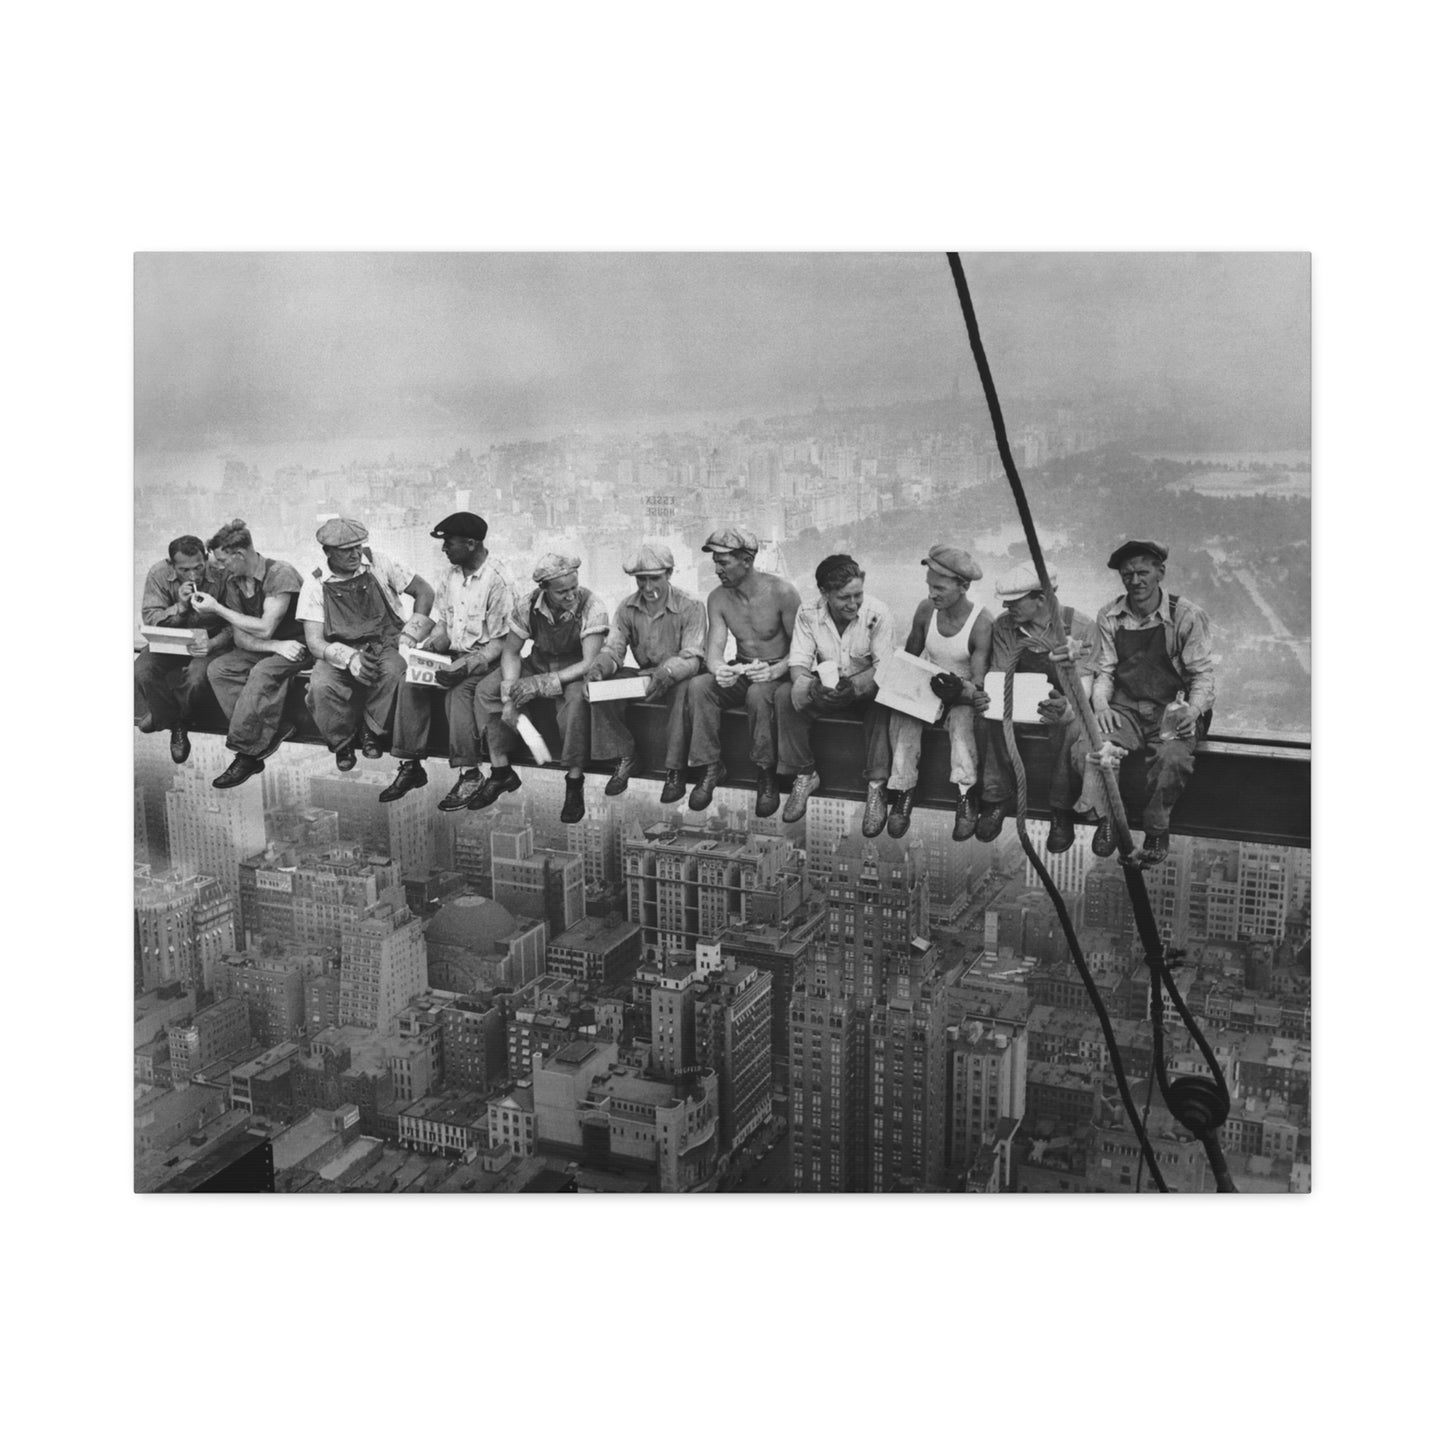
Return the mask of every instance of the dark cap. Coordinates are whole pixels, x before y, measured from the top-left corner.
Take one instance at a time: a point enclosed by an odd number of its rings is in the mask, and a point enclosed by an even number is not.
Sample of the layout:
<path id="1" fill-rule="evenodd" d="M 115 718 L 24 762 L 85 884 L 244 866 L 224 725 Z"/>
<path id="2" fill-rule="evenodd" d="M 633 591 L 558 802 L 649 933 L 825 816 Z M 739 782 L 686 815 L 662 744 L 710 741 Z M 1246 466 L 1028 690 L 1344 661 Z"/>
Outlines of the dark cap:
<path id="1" fill-rule="evenodd" d="M 1136 555 L 1150 555 L 1161 563 L 1166 562 L 1169 554 L 1167 547 L 1154 541 L 1129 540 L 1118 546 L 1109 557 L 1107 565 L 1111 570 L 1118 570 L 1124 560 Z"/>
<path id="2" fill-rule="evenodd" d="M 937 544 L 930 548 L 927 558 L 921 560 L 921 564 L 953 575 L 963 582 L 979 580 L 982 575 L 981 570 L 966 550 L 942 544 Z"/>
<path id="3" fill-rule="evenodd" d="M 731 552 L 744 551 L 756 554 L 759 549 L 758 538 L 754 532 L 739 526 L 725 526 L 714 530 L 702 545 L 701 550 L 708 553 L 722 551 Z"/>
<path id="4" fill-rule="evenodd" d="M 430 536 L 434 538 L 459 537 L 485 542 L 489 525 L 481 516 L 470 512 L 457 512 L 448 516 L 431 531 Z"/>

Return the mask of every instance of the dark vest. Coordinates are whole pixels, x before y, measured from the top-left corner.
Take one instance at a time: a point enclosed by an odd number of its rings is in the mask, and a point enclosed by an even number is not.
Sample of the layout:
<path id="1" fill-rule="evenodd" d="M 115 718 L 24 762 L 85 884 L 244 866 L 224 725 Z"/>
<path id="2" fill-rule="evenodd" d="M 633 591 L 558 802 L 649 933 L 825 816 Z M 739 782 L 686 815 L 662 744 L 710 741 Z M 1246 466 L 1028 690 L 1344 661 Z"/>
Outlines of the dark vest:
<path id="1" fill-rule="evenodd" d="M 358 645 L 369 642 L 394 643 L 402 626 L 373 571 L 369 568 L 351 577 L 324 581 L 322 588 L 324 610 L 323 631 L 326 640 Z M 363 548 L 363 554 L 369 563 L 373 560 L 370 548 Z M 320 579 L 323 573 L 318 567 L 312 575 Z"/>
<path id="2" fill-rule="evenodd" d="M 530 600 L 528 624 L 533 641 L 532 661 L 542 670 L 555 671 L 582 660 L 581 629 L 592 595 L 588 589 L 579 588 L 578 599 L 570 616 L 564 620 L 554 622 L 540 608 L 545 595 L 544 589 L 538 587 Z"/>

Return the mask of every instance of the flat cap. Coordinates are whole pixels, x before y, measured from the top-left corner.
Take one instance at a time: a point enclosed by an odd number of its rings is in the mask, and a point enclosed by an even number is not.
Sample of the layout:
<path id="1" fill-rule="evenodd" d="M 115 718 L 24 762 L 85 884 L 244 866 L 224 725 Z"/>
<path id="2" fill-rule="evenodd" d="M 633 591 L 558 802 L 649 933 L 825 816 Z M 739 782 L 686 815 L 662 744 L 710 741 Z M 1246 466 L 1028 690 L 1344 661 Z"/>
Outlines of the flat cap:
<path id="1" fill-rule="evenodd" d="M 752 532 L 739 526 L 725 526 L 714 530 L 702 545 L 701 550 L 705 552 L 728 551 L 747 551 L 755 554 L 759 549 L 758 537 Z"/>
<path id="2" fill-rule="evenodd" d="M 1110 555 L 1106 566 L 1116 571 L 1127 558 L 1139 555 L 1152 555 L 1161 563 L 1167 560 L 1169 552 L 1166 546 L 1153 541 L 1130 540 L 1123 543 Z"/>
<path id="3" fill-rule="evenodd" d="M 623 569 L 626 574 L 667 572 L 673 570 L 675 566 L 674 558 L 670 549 L 664 544 L 652 542 L 644 542 L 623 564 Z"/>
<path id="4" fill-rule="evenodd" d="M 573 556 L 552 552 L 543 555 L 536 564 L 532 573 L 533 582 L 542 584 L 580 569 L 580 558 Z"/>
<path id="5" fill-rule="evenodd" d="M 998 598 L 1005 601 L 1018 599 L 1040 590 L 1038 574 L 1032 563 L 1021 563 L 1004 574 L 995 584 L 995 593 Z M 1048 568 L 1048 578 L 1051 588 L 1058 589 L 1057 571 L 1051 564 Z"/>
<path id="6" fill-rule="evenodd" d="M 322 547 L 344 547 L 368 541 L 369 532 L 365 525 L 355 520 L 335 516 L 324 522 L 316 533 L 316 540 Z"/>
<path id="7" fill-rule="evenodd" d="M 938 570 L 948 572 L 965 581 L 973 581 L 981 578 L 982 572 L 968 552 L 960 548 L 939 544 L 930 548 L 927 558 L 921 559 L 923 565 L 930 566 Z"/>
<path id="8" fill-rule="evenodd" d="M 484 518 L 472 512 L 457 512 L 448 516 L 431 531 L 430 536 L 434 538 L 459 537 L 485 542 L 488 527 Z"/>

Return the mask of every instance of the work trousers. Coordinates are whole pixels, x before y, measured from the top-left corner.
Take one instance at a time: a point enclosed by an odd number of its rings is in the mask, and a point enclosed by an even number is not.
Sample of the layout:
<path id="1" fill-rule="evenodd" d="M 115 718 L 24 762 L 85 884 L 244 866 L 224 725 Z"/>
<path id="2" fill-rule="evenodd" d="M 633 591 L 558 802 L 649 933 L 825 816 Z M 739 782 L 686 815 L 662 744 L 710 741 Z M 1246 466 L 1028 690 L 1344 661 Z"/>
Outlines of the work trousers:
<path id="1" fill-rule="evenodd" d="M 608 761 L 636 755 L 637 741 L 625 722 L 626 700 L 591 703 L 592 752 L 596 759 Z M 658 700 L 666 702 L 669 708 L 666 755 L 664 765 L 666 770 L 681 770 L 686 767 L 690 726 L 688 684 L 680 682 L 665 691 Z M 620 667 L 608 680 L 641 676 L 639 669 L 632 667 Z"/>
<path id="2" fill-rule="evenodd" d="M 975 710 L 967 704 L 957 704 L 948 708 L 940 725 L 947 730 L 950 746 L 950 779 L 962 792 L 971 789 L 977 780 L 977 744 L 975 732 Z M 889 789 L 903 791 L 916 787 L 918 781 L 924 722 L 905 713 L 890 712 L 888 735 L 892 751 L 892 765 L 888 780 Z"/>
<path id="3" fill-rule="evenodd" d="M 1166 832 L 1169 827 L 1170 813 L 1193 771 L 1195 751 L 1202 732 L 1198 722 L 1191 737 L 1162 740 L 1158 736 L 1165 704 L 1121 698 L 1116 694 L 1110 705 L 1121 721 L 1121 726 L 1104 734 L 1104 738 L 1131 753 L 1143 750 L 1146 766 L 1146 780 L 1142 822 L 1146 832 Z M 1082 781 L 1076 811 L 1101 818 L 1107 815 L 1106 791 L 1098 767 L 1088 762 L 1089 743 L 1086 732 L 1079 726 L 1069 748 L 1072 773 Z"/>
<path id="4" fill-rule="evenodd" d="M 720 687 L 712 673 L 700 673 L 687 683 L 692 729 L 689 750 L 689 763 L 695 766 L 721 762 L 720 726 L 722 709 L 745 705 L 748 717 L 750 745 L 749 760 L 757 767 L 776 770 L 778 764 L 777 717 L 780 697 L 790 693 L 791 679 L 787 676 L 768 683 L 754 683 L 741 677 L 728 688 Z"/>
<path id="5" fill-rule="evenodd" d="M 985 804 L 1008 804 L 1015 798 L 1015 781 L 1012 765 L 1008 756 L 1001 722 L 979 721 L 982 783 L 981 796 Z M 1049 808 L 1065 812 L 1072 809 L 1078 793 L 1078 783 L 1071 768 L 1070 749 L 1079 730 L 1076 722 L 1049 723 L 1047 733 L 1049 768 Z"/>
<path id="6" fill-rule="evenodd" d="M 309 658 L 291 662 L 276 654 L 253 652 L 237 648 L 212 657 L 208 665 L 207 676 L 213 691 L 229 722 L 226 744 L 232 750 L 251 757 L 259 756 L 271 745 L 282 723 L 289 684 L 305 667 Z"/>
<path id="7" fill-rule="evenodd" d="M 809 733 L 811 722 L 818 717 L 848 718 L 863 724 L 865 756 L 863 778 L 867 781 L 883 781 L 889 776 L 891 756 L 889 740 L 890 712 L 875 701 L 876 689 L 867 696 L 848 701 L 811 701 L 800 710 L 794 705 L 791 687 L 777 700 L 780 772 L 793 776 L 817 771 Z"/>
<path id="8" fill-rule="evenodd" d="M 306 701 L 320 732 L 332 751 L 356 738 L 359 723 L 378 738 L 390 733 L 399 687 L 406 675 L 406 664 L 394 646 L 384 646 L 377 659 L 381 672 L 380 679 L 369 685 L 358 681 L 346 670 L 323 660 L 314 662 Z"/>
<path id="9" fill-rule="evenodd" d="M 485 678 L 496 674 L 497 666 L 495 662 L 488 673 L 475 673 L 445 692 L 450 766 L 463 770 L 477 768 L 481 760 L 482 738 L 477 719 L 475 701 L 478 688 Z M 398 759 L 424 760 L 428 754 L 435 688 L 423 685 L 403 684 L 398 691 L 394 718 L 392 756 Z"/>
<path id="10" fill-rule="evenodd" d="M 154 653 L 147 649 L 135 655 L 134 676 L 137 718 L 148 712 L 157 731 L 189 725 L 201 691 L 205 687 L 211 655 L 197 657 Z"/>
<path id="11" fill-rule="evenodd" d="M 578 679 L 564 684 L 561 697 L 537 701 L 554 703 L 561 740 L 560 762 L 568 769 L 583 768 L 590 759 L 591 731 L 590 708 L 586 700 L 585 683 Z M 500 694 L 501 674 L 498 668 L 482 680 L 475 693 L 475 709 L 477 725 L 484 732 L 490 757 L 495 767 L 499 755 L 511 758 L 518 748 L 524 746 L 517 732 L 500 720 L 503 707 Z M 521 663 L 521 676 L 540 676 L 552 669 L 536 665 L 532 654 Z M 539 704 L 533 701 L 520 711 L 528 713 Z"/>

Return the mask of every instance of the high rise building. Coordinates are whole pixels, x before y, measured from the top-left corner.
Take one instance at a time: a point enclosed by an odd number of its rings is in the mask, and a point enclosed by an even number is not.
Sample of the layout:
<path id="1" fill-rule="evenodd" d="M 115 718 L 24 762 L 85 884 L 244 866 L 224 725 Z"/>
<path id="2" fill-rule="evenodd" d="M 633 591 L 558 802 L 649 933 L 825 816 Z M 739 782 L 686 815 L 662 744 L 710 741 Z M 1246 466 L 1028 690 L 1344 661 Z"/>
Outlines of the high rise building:
<path id="1" fill-rule="evenodd" d="M 179 1086 L 193 1074 L 226 1055 L 250 1044 L 249 1011 L 244 1000 L 234 998 L 225 1000 L 199 1011 L 189 1023 L 173 1025 L 167 1030 L 173 1080 Z"/>
<path id="2" fill-rule="evenodd" d="M 972 839 L 959 843 L 952 839 L 953 816 L 948 811 L 940 809 L 919 809 L 914 812 L 909 836 L 909 844 L 920 849 L 928 886 L 927 914 L 932 925 L 945 927 L 955 922 L 988 876 L 995 862 L 995 846 Z"/>
<path id="3" fill-rule="evenodd" d="M 400 890 L 394 890 L 341 928 L 340 1011 L 341 1023 L 375 1029 L 384 1027 L 407 1006 L 408 1001 L 427 987 L 426 947 L 421 920 L 414 918 L 405 907 Z"/>
<path id="4" fill-rule="evenodd" d="M 786 839 L 657 823 L 645 830 L 633 826 L 623 841 L 628 917 L 642 927 L 644 948 L 663 956 L 670 952 L 692 953 L 701 938 L 714 938 L 724 929 L 755 921 L 776 924 L 788 920 L 802 901 L 801 859 Z"/>
<path id="5" fill-rule="evenodd" d="M 222 790 L 211 787 L 211 777 L 199 769 L 193 752 L 191 762 L 175 770 L 165 801 L 171 862 L 176 871 L 202 874 L 217 880 L 240 908 L 240 867 L 242 860 L 260 852 L 265 846 L 264 810 L 259 790 L 240 788 Z"/>
<path id="6" fill-rule="evenodd" d="M 1091 826 L 1076 827 L 1076 840 L 1073 847 L 1061 854 L 1048 854 L 1045 846 L 1050 824 L 1043 819 L 1028 819 L 1025 825 L 1030 839 L 1055 885 L 1065 894 L 1083 895 L 1087 877 L 1098 860 L 1090 849 L 1095 829 Z"/>
<path id="7" fill-rule="evenodd" d="M 1021 1120 L 1024 1114 L 1029 1038 L 1027 1027 L 997 1019 L 970 1018 L 963 1024 L 950 1027 L 947 1032 L 948 1115 L 946 1165 L 951 1173 L 968 1170 L 994 1137 L 1001 1119 Z"/>
<path id="8" fill-rule="evenodd" d="M 427 873 L 434 864 L 431 822 L 434 810 L 428 805 L 424 790 L 414 790 L 396 802 L 381 803 L 378 796 L 391 780 L 386 773 L 360 767 L 346 774 L 313 775 L 309 781 L 310 805 L 337 813 L 340 838 L 363 844 L 370 852 L 390 857 L 404 874 Z"/>
<path id="9" fill-rule="evenodd" d="M 441 1011 L 443 1067 L 448 1088 L 484 1092 L 507 1070 L 507 1045 L 506 1024 L 500 1008 L 489 1002 L 471 996 L 459 996 L 447 1000 Z"/>
<path id="10" fill-rule="evenodd" d="M 724 957 L 721 968 L 706 974 L 692 1000 L 694 1015 L 694 1066 L 713 1071 L 719 1078 L 720 1145 L 724 1151 L 738 1147 L 771 1117 L 771 976 L 755 967 L 741 966 Z"/>
<path id="11" fill-rule="evenodd" d="M 240 998 L 248 1004 L 250 1030 L 253 1037 L 268 1048 L 302 1037 L 306 1034 L 306 967 L 301 963 L 283 959 L 261 959 L 243 955 L 227 959 L 220 967 L 216 990 L 219 998 Z"/>
<path id="12" fill-rule="evenodd" d="M 165 874 L 158 877 L 143 876 L 136 879 L 134 900 L 136 992 L 145 992 L 176 983 L 189 990 L 213 990 L 223 956 L 235 948 L 235 906 L 231 895 L 215 878 L 193 875 Z"/>
<path id="13" fill-rule="evenodd" d="M 585 915 L 584 863 L 580 855 L 537 848 L 531 824 L 523 823 L 493 829 L 491 841 L 492 871 L 492 898 L 512 912 L 545 922 L 549 939 L 558 936 L 579 922 Z"/>
<path id="14" fill-rule="evenodd" d="M 400 887 L 400 870 L 390 858 L 368 854 L 360 844 L 350 843 L 319 850 L 266 849 L 244 859 L 240 868 L 241 915 L 246 937 L 251 943 L 270 938 L 291 952 L 332 953 L 340 947 L 342 929 L 375 905 L 386 891 Z"/>
<path id="15" fill-rule="evenodd" d="M 819 893 L 826 890 L 833 849 L 841 839 L 855 830 L 861 817 L 862 805 L 848 800 L 815 796 L 810 800 L 805 817 L 805 849 L 809 882 Z"/>

